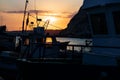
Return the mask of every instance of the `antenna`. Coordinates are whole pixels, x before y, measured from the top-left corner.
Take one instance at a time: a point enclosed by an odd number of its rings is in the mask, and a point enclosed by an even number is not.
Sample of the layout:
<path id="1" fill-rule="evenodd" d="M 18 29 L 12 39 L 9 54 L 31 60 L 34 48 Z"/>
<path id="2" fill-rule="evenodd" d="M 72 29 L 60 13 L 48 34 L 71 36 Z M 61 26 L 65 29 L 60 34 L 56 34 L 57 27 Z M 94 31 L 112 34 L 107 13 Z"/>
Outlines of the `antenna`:
<path id="1" fill-rule="evenodd" d="M 34 0 L 34 6 L 36 18 L 37 28 L 39 25 L 41 20 L 39 19 L 38 18 L 38 12 L 36 8 L 36 0 Z"/>
<path id="2" fill-rule="evenodd" d="M 26 0 L 24 13 L 23 20 L 22 28 L 22 32 L 24 32 L 24 25 L 25 21 L 26 11 L 28 3 L 28 0 Z"/>
<path id="3" fill-rule="evenodd" d="M 37 27 L 38 27 L 40 23 L 42 20 L 43 19 L 39 19 L 38 16 L 38 12 L 36 6 L 36 0 L 34 0 L 34 6 L 36 18 Z"/>
<path id="4" fill-rule="evenodd" d="M 43 19 L 37 19 L 37 23 L 39 21 L 40 23 L 40 21 L 45 23 L 43 26 L 45 26 L 46 22 L 47 22 L 47 24 L 58 29 L 64 29 L 59 27 L 61 26 L 52 25 L 54 24 L 49 24 L 50 20 L 44 21 L 41 20 Z M 33 18 L 36 19 L 36 17 L 31 15 L 29 16 Z M 32 24 L 33 26 L 33 21 Z M 38 25 L 40 24 L 39 22 Z"/>
<path id="5" fill-rule="evenodd" d="M 27 27 L 29 23 L 29 11 L 28 13 L 26 21 L 26 24 L 25 31 L 27 31 Z"/>
<path id="6" fill-rule="evenodd" d="M 1 24 L 0 22 L 1 26 L 3 23 L 3 17 L 1 15 L 0 20 Z"/>

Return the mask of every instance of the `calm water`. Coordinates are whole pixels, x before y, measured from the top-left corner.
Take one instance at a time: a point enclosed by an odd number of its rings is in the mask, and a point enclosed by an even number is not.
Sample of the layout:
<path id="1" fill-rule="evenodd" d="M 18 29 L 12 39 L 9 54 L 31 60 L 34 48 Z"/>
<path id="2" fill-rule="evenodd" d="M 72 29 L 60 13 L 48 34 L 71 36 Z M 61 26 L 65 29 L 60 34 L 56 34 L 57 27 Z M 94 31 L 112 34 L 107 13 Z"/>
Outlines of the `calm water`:
<path id="1" fill-rule="evenodd" d="M 67 38 L 61 37 L 57 37 L 57 40 L 62 42 L 69 41 L 71 42 L 68 44 L 79 45 L 80 44 L 81 45 L 85 45 L 85 40 L 89 40 L 87 39 L 75 38 Z"/>
<path id="2" fill-rule="evenodd" d="M 57 40 L 61 42 L 70 41 L 69 45 L 70 44 L 75 45 L 85 45 L 85 40 L 90 40 L 92 39 L 87 39 L 75 38 L 69 38 L 61 37 L 57 37 Z M 81 47 L 75 47 L 75 50 L 80 51 L 81 49 Z M 66 48 L 69 49 L 71 50 L 71 47 Z M 86 50 L 88 50 L 87 48 Z"/>

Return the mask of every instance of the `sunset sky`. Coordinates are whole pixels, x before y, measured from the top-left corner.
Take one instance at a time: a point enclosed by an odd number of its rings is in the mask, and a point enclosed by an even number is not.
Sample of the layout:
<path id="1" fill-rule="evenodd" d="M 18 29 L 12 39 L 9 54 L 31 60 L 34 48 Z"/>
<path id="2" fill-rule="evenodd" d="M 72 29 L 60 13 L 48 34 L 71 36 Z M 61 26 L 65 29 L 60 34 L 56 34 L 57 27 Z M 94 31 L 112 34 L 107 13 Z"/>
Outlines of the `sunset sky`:
<path id="1" fill-rule="evenodd" d="M 81 6 L 83 2 L 83 0 L 27 0 L 29 1 L 27 9 L 28 12 L 29 10 L 30 15 L 29 19 L 29 24 L 28 28 L 31 29 L 36 26 L 36 24 L 32 25 L 30 23 L 31 22 L 33 21 L 35 24 L 36 20 L 35 22 L 36 18 L 35 20 L 36 15 L 35 13 L 37 10 L 38 16 L 38 18 L 42 19 L 42 22 L 40 22 L 40 26 L 43 26 L 46 20 L 50 20 L 50 21 L 49 25 L 50 24 L 47 28 L 48 29 L 63 29 L 67 27 L 67 25 L 72 17 L 75 15 Z M 20 30 L 22 29 L 23 13 L 25 5 L 26 0 L 0 0 L 0 25 L 5 25 L 7 26 L 7 30 L 11 31 L 12 30 Z M 26 16 L 27 18 L 27 15 Z"/>

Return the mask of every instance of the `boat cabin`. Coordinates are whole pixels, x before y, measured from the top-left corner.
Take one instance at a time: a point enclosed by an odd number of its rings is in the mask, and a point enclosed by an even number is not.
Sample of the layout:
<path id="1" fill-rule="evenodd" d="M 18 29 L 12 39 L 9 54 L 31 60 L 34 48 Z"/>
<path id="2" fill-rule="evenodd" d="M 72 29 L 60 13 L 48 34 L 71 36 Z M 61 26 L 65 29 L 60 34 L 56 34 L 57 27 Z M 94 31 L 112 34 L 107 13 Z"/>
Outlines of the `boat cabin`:
<path id="1" fill-rule="evenodd" d="M 66 50 L 67 44 L 70 42 L 61 42 L 57 41 L 56 36 L 51 36 L 47 33 L 46 35 L 44 28 L 45 27 L 38 27 L 34 28 L 32 32 L 28 35 L 27 34 L 27 38 L 26 36 L 24 41 L 22 37 L 22 42 L 23 42 L 21 46 L 21 53 L 23 53 L 22 57 L 27 57 L 42 58 L 54 58 L 59 57 L 61 48 L 59 48 L 62 47 L 62 48 L 65 47 L 64 50 Z"/>
<path id="2" fill-rule="evenodd" d="M 91 29 L 92 35 L 93 46 L 102 46 L 100 47 L 96 47 L 98 48 L 93 47 L 92 50 L 94 52 L 98 54 L 111 55 L 118 55 L 120 52 L 120 47 L 119 49 L 120 45 L 120 0 L 84 0 L 84 2 L 82 8 L 83 9 L 87 12 L 89 21 L 89 25 Z"/>

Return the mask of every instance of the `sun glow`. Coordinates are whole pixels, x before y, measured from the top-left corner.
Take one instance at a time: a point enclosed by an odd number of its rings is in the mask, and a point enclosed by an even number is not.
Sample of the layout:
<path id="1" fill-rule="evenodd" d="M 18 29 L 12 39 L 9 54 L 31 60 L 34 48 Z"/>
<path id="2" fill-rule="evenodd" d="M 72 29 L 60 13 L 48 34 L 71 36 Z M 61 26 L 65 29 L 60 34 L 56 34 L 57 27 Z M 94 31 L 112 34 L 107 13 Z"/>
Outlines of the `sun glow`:
<path id="1" fill-rule="evenodd" d="M 49 23 L 53 23 L 57 21 L 57 18 L 56 18 L 52 16 L 48 16 L 50 17 L 46 17 L 45 20 L 45 21 L 48 20 L 51 22 Z"/>

